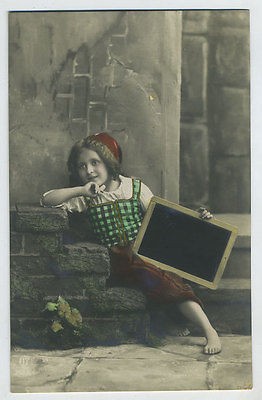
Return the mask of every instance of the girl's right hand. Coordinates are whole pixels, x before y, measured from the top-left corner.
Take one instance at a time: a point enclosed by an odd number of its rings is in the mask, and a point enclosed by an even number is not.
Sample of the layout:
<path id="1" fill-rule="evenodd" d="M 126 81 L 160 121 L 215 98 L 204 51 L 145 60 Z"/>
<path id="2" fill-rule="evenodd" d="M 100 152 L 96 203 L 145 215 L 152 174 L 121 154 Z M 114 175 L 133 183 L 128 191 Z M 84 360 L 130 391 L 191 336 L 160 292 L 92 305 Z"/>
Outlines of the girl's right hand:
<path id="1" fill-rule="evenodd" d="M 105 190 L 105 185 L 103 185 L 99 186 L 97 183 L 93 182 L 89 182 L 83 186 L 83 193 L 81 193 L 85 196 L 91 197 L 95 197 L 104 190 Z"/>

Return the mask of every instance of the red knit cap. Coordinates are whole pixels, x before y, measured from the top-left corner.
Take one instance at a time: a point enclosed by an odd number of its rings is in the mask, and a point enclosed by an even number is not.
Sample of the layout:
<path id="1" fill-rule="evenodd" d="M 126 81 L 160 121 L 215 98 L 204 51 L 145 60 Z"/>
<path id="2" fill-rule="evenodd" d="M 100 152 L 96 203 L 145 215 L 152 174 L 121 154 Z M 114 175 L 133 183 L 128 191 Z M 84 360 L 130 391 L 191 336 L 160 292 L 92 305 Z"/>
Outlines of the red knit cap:
<path id="1" fill-rule="evenodd" d="M 117 161 L 121 163 L 121 150 L 116 140 L 108 134 L 104 132 L 99 133 L 95 134 L 94 134 L 90 136 L 90 139 L 101 143 L 105 145 L 110 151 L 113 154 Z"/>

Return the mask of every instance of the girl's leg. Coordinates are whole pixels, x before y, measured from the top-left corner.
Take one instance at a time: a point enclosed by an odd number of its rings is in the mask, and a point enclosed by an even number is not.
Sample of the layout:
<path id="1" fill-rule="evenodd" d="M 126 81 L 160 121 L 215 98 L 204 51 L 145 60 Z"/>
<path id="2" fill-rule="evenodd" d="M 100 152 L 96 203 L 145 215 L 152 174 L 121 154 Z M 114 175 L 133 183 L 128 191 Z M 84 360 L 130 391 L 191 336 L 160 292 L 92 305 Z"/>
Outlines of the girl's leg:
<path id="1" fill-rule="evenodd" d="M 216 331 L 212 326 L 206 315 L 203 310 L 199 304 L 195 302 L 190 300 L 186 300 L 178 304 L 178 307 L 184 316 L 201 328 L 207 340 L 207 342 L 204 348 L 204 354 L 215 354 L 221 352 L 221 344 L 220 340 Z"/>

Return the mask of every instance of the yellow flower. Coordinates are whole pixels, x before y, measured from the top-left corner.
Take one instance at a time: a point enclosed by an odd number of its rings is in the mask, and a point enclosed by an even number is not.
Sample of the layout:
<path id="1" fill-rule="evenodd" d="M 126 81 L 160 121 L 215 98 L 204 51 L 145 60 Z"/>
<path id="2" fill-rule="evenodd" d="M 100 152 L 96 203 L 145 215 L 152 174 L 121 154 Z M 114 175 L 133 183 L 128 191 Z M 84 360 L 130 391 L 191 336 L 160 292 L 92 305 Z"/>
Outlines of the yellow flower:
<path id="1" fill-rule="evenodd" d="M 53 321 L 53 324 L 52 322 L 51 329 L 54 330 L 52 331 L 56 333 L 63 329 L 64 329 L 60 322 L 58 321 Z"/>

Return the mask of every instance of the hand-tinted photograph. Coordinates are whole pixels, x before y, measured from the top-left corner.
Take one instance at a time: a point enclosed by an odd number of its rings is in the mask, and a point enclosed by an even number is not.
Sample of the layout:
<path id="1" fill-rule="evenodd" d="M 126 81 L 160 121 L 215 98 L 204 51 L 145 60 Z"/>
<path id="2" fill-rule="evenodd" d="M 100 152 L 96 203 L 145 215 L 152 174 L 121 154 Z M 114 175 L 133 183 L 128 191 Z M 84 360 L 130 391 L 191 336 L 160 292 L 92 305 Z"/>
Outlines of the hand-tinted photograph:
<path id="1" fill-rule="evenodd" d="M 252 390 L 251 329 L 250 130 L 250 13 L 248 9 L 137 10 L 41 11 L 9 11 L 9 137 L 10 259 L 11 393 L 21 393 L 203 391 Z"/>

